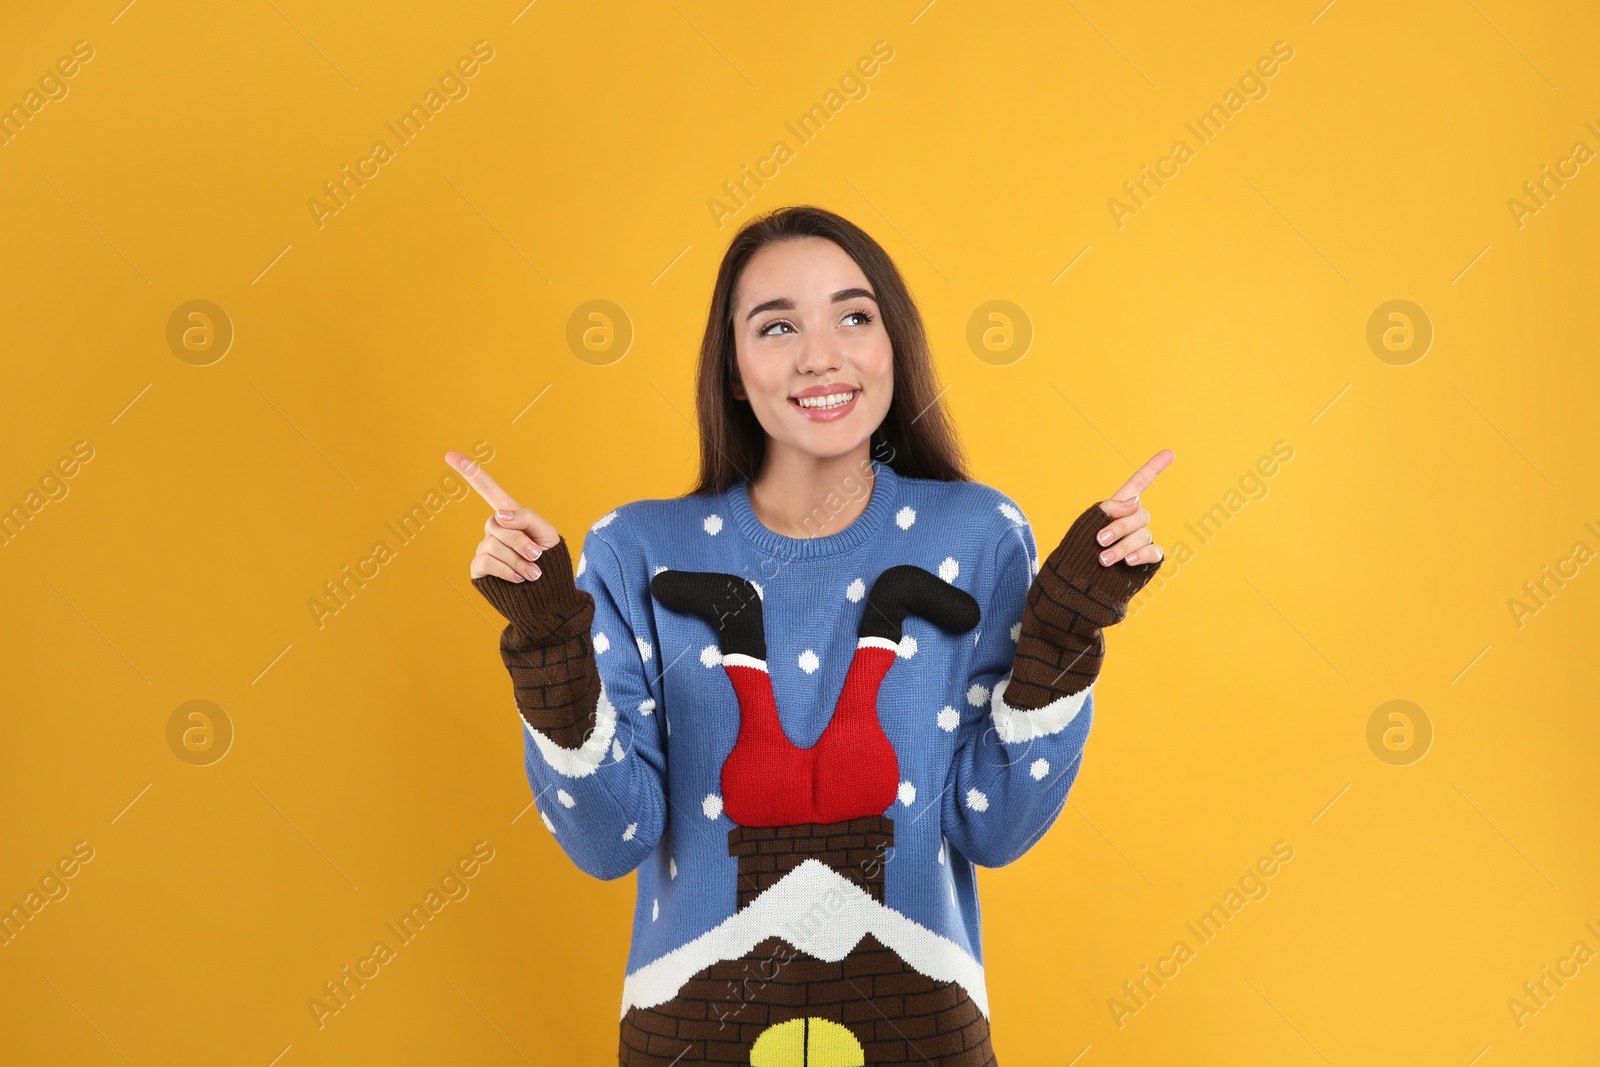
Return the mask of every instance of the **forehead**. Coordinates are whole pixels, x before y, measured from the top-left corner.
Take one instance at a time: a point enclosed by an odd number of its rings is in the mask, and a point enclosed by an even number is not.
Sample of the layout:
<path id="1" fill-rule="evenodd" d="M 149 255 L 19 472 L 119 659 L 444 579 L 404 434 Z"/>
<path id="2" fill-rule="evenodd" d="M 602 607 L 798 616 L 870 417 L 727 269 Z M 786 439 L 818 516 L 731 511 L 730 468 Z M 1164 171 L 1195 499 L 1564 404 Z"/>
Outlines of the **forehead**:
<path id="1" fill-rule="evenodd" d="M 746 308 L 769 300 L 787 298 L 798 302 L 817 301 L 828 302 L 834 292 L 851 287 L 871 289 L 865 274 L 852 258 L 837 244 L 824 238 L 806 237 L 775 242 L 764 247 L 754 254 L 743 269 L 735 293 L 735 308 Z"/>

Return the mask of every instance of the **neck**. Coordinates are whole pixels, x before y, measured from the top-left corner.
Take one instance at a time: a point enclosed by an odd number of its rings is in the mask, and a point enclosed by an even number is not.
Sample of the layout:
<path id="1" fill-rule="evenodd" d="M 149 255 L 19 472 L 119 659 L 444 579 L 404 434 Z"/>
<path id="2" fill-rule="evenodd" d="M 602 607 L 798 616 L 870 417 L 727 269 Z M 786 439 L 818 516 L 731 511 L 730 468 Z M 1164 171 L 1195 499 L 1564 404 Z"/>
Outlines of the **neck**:
<path id="1" fill-rule="evenodd" d="M 850 453 L 836 457 L 819 457 L 777 445 L 770 438 L 762 466 L 748 489 L 751 510 L 763 524 L 775 532 L 800 539 L 823 536 L 843 530 L 865 511 L 873 491 L 874 473 L 870 460 L 870 442 L 863 442 Z"/>

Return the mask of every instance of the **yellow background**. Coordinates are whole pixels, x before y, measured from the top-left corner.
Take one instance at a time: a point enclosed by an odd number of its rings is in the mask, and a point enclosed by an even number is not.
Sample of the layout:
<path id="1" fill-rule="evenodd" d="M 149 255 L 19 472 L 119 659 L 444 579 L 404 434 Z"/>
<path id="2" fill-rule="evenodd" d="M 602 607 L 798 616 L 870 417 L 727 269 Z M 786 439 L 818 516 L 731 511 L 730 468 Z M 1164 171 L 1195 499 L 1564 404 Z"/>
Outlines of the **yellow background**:
<path id="1" fill-rule="evenodd" d="M 1600 125 L 1595 8 L 1581 3 L 1267 4 L 935 4 L 493 3 L 328 6 L 290 0 L 219 4 L 18 6 L 0 37 L 0 103 L 18 102 L 81 39 L 95 55 L 0 153 L 4 213 L 1 507 L 18 505 L 80 440 L 95 454 L 0 552 L 7 664 L 0 900 L 9 909 L 81 840 L 95 855 L 0 955 L 5 1061 L 96 1064 L 595 1063 L 613 1061 L 633 881 L 596 882 L 568 863 L 529 805 L 521 727 L 496 650 L 497 617 L 466 581 L 485 506 L 454 501 L 320 629 L 306 605 L 446 475 L 444 451 L 490 442 L 492 475 L 574 537 L 616 504 L 684 490 L 696 460 L 691 371 L 717 262 L 738 223 L 783 204 L 816 202 L 859 222 L 896 257 L 920 302 L 976 476 L 1019 501 L 1043 546 L 1163 446 L 1178 457 L 1147 497 L 1159 540 L 1194 553 L 1110 640 L 1085 767 L 1058 825 L 1020 862 L 981 876 L 993 1033 L 1002 1064 L 1577 1064 L 1600 1043 L 1600 962 L 1590 962 L 1519 1028 L 1506 1002 L 1600 926 L 1595 703 L 1600 574 L 1592 561 L 1519 627 L 1507 603 L 1582 542 L 1599 549 L 1593 304 L 1600 179 L 1593 161 L 1521 227 L 1506 204 Z M 479 840 L 495 849 L 470 889 L 320 1030 L 306 1005 Z M 1120 1028 L 1107 1005 L 1279 840 L 1295 849 L 1269 888 Z M 306 206 L 481 39 L 495 57 L 322 228 Z M 1424 308 L 1436 335 L 1422 360 L 1393 367 L 1366 346 L 1368 316 L 1393 298 Z M 237 334 L 224 359 L 194 367 L 167 346 L 168 317 L 194 298 L 220 305 Z M 166 740 L 174 709 L 197 698 L 222 707 L 236 734 L 219 763 L 187 766 Z M 1422 707 L 1435 736 L 1420 762 L 1390 766 L 1367 745 L 1367 719 L 1393 698 Z M 967 347 L 969 317 L 990 299 L 1020 306 L 1035 332 L 1026 356 L 999 367 Z M 568 347 L 568 318 L 588 300 L 614 301 L 634 331 L 625 356 L 599 367 Z M 1295 53 L 1209 145 L 1185 130 L 1280 40 Z M 882 39 L 894 54 L 808 145 L 786 130 Z M 1279 440 L 1294 454 L 1208 544 L 1185 528 L 1229 495 Z M 1106 202 L 1183 138 L 1196 155 L 1120 229 Z M 707 203 L 782 138 L 794 157 L 720 227 Z"/>

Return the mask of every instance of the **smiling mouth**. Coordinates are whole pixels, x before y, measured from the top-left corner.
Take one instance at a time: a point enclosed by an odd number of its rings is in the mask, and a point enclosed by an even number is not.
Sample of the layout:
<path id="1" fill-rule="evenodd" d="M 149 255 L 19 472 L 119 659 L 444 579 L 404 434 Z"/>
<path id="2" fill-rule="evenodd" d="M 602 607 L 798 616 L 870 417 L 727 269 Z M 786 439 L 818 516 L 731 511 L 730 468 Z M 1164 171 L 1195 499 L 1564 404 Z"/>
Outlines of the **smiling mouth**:
<path id="1" fill-rule="evenodd" d="M 797 406 L 807 410 L 827 410 L 843 406 L 858 396 L 859 390 L 848 391 L 818 396 L 796 398 L 791 397 L 790 402 Z"/>

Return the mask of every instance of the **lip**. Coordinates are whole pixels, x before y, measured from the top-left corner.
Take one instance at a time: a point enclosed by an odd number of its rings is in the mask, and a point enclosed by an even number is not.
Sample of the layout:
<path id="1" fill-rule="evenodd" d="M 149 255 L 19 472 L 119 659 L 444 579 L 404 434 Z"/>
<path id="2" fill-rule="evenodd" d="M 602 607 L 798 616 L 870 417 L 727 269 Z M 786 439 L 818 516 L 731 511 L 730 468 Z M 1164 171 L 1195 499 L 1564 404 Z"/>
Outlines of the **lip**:
<path id="1" fill-rule="evenodd" d="M 791 394 L 791 398 L 811 397 L 828 395 L 844 392 L 857 391 L 858 387 L 853 386 L 846 383 L 836 382 L 810 386 Z"/>
<path id="2" fill-rule="evenodd" d="M 853 411 L 860 398 L 860 389 L 848 386 L 822 386 L 809 388 L 791 397 L 788 402 L 791 409 L 810 421 L 821 422 L 835 421 L 844 417 Z M 854 391 L 855 396 L 845 404 L 829 409 L 817 409 L 802 407 L 796 402 L 798 397 L 809 397 L 829 395 Z"/>

